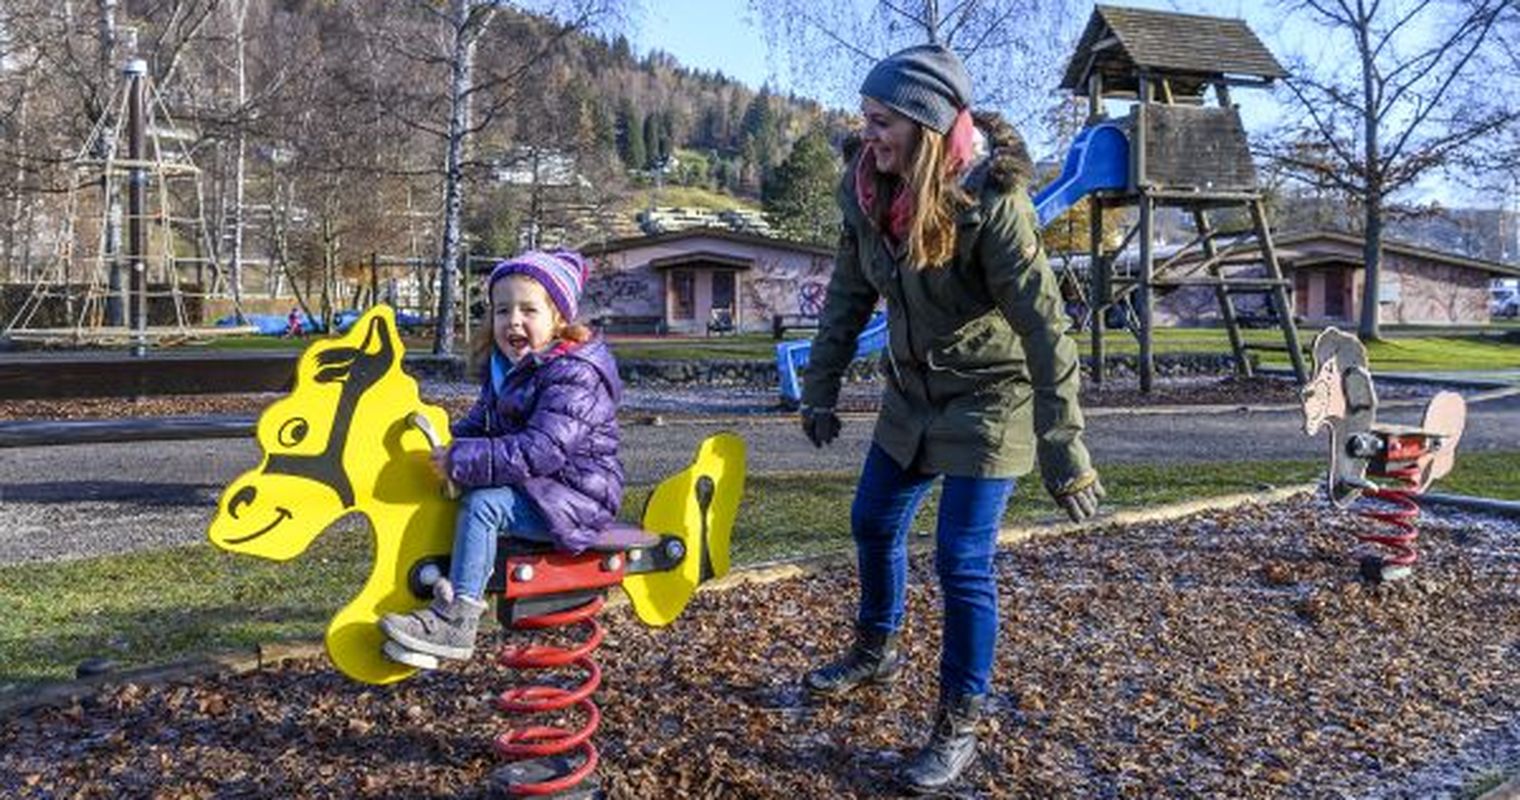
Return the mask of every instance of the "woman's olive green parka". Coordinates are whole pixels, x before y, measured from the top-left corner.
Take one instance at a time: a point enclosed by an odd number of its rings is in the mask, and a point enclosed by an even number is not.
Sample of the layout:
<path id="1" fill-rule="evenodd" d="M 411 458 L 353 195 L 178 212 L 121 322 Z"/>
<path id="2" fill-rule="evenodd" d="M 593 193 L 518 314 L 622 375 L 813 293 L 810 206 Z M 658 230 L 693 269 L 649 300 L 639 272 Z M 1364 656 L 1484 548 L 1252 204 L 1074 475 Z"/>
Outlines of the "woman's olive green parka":
<path id="1" fill-rule="evenodd" d="M 845 218 L 835 265 L 804 379 L 803 404 L 817 409 L 835 406 L 842 376 L 855 351 L 856 339 L 882 297 L 888 314 L 887 380 L 873 439 L 900 465 L 927 473 L 977 477 L 1012 477 L 1027 474 L 1038 459 L 1044 484 L 1053 493 L 1092 471 L 1081 437 L 1084 423 L 1078 404 L 1079 362 L 1076 344 L 1065 332 L 1068 325 L 1059 288 L 1041 247 L 1028 185 L 1032 170 L 1024 143 L 1015 130 L 994 114 L 976 114 L 976 123 L 986 137 L 989 153 L 966 172 L 961 184 L 976 202 L 958 216 L 956 253 L 948 265 L 916 270 L 886 240 L 856 201 L 855 168 L 860 152 L 847 147 L 847 165 L 837 195 Z"/>

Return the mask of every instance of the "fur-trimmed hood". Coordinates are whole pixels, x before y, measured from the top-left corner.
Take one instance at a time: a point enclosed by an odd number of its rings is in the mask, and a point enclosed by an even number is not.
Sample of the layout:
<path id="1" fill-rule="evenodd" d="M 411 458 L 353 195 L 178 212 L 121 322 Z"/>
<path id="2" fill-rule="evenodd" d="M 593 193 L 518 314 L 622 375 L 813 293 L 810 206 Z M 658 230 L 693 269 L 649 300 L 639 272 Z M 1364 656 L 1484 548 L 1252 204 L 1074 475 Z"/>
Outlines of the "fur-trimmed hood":
<path id="1" fill-rule="evenodd" d="M 967 170 L 962 181 L 968 191 L 975 195 L 987 188 L 999 193 L 1027 189 L 1034 173 L 1033 164 L 1024 140 L 1017 130 L 997 112 L 973 111 L 973 119 L 982 139 L 977 158 Z M 842 149 L 846 166 L 844 184 L 852 188 L 856 160 L 864 142 L 858 133 L 853 133 L 844 141 Z"/>

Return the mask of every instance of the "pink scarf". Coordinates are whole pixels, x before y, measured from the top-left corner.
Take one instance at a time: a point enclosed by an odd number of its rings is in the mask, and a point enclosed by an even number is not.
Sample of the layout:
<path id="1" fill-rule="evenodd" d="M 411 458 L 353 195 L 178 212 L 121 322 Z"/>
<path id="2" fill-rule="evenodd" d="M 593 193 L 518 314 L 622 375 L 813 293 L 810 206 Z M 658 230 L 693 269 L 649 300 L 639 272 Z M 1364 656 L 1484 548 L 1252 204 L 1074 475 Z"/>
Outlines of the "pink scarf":
<path id="1" fill-rule="evenodd" d="M 945 167 L 947 176 L 959 176 L 972 161 L 974 148 L 974 122 L 968 110 L 963 109 L 958 114 L 947 136 L 946 148 L 947 156 Z M 914 211 L 914 199 L 906 189 L 906 183 L 899 182 L 883 220 L 873 218 L 873 222 L 898 242 L 906 241 Z M 857 201 L 861 209 L 870 217 L 876 207 L 876 182 L 877 170 L 874 155 L 874 145 L 868 143 L 862 150 L 856 167 L 855 182 Z"/>

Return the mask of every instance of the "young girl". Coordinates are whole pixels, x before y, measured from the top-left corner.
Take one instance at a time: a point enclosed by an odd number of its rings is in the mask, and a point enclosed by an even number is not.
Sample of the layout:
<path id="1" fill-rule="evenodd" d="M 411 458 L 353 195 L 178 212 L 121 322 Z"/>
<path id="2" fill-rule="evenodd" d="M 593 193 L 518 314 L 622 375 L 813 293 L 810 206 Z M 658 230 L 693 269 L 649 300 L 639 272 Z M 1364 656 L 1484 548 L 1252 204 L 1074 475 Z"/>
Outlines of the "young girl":
<path id="1" fill-rule="evenodd" d="M 891 366 L 872 442 L 859 481 L 851 515 L 861 586 L 854 641 L 842 657 L 808 673 L 803 682 L 816 695 L 833 695 L 895 679 L 904 663 L 899 638 L 904 623 L 908 528 L 931 482 L 943 475 L 935 561 L 944 604 L 938 709 L 924 747 L 902 765 L 899 777 L 914 791 L 939 791 L 957 779 L 976 753 L 975 725 L 985 706 L 999 625 L 994 557 L 998 530 L 1015 478 L 1038 466 L 1046 488 L 1074 520 L 1093 515 L 1103 491 L 1082 440 L 1083 420 L 1078 404 L 1078 352 L 1069 336 L 1059 289 L 1041 250 L 1027 189 L 1031 167 L 1023 143 L 1011 127 L 992 116 L 971 117 L 971 80 L 958 56 L 940 45 L 923 45 L 896 53 L 874 66 L 861 85 L 864 143 L 844 173 L 838 196 L 845 224 L 803 387 L 802 427 L 816 447 L 830 442 L 840 429 L 833 407 L 857 338 L 880 298 L 886 298 Z M 978 126 L 989 144 L 987 157 L 978 158 L 973 145 Z"/>
<path id="2" fill-rule="evenodd" d="M 584 326 L 574 322 L 587 271 L 582 257 L 570 250 L 528 252 L 495 266 L 488 281 L 491 321 L 474 344 L 476 360 L 485 362 L 481 395 L 468 415 L 452 426 L 453 442 L 433 452 L 433 462 L 440 475 L 462 489 L 449 577 L 436 585 L 433 605 L 407 615 L 389 614 L 379 623 L 386 636 L 410 650 L 445 658 L 466 659 L 472 656 L 479 618 L 487 607 L 483 591 L 495 566 L 498 534 L 552 541 L 558 549 L 579 553 L 613 522 L 621 502 L 624 473 L 618 457 L 619 431 L 615 413 L 622 389 L 610 349 Z"/>

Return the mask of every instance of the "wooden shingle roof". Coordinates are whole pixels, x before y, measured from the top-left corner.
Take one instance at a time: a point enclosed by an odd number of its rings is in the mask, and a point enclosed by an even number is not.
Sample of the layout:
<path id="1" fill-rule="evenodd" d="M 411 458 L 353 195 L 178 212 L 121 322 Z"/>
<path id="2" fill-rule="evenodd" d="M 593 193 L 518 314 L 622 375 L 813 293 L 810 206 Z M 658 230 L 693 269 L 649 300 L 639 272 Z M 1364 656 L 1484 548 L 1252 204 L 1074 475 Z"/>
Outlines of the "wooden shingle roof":
<path id="1" fill-rule="evenodd" d="M 1138 71 L 1144 69 L 1159 77 L 1183 77 L 1194 86 L 1227 76 L 1244 77 L 1268 82 L 1288 74 L 1243 20 L 1114 6 L 1097 5 L 1066 68 L 1061 87 L 1085 96 L 1088 76 L 1095 70 L 1102 72 L 1106 89 L 1134 89 Z"/>

